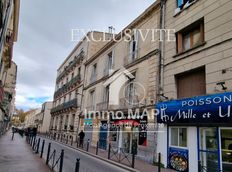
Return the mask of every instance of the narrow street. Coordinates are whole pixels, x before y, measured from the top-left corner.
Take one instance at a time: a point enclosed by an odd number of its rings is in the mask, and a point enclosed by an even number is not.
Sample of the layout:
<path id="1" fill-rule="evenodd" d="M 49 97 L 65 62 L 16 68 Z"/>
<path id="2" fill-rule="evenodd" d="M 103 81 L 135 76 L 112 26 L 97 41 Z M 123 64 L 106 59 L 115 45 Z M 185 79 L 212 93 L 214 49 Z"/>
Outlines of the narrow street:
<path id="1" fill-rule="evenodd" d="M 75 171 L 75 167 L 76 159 L 79 158 L 80 158 L 80 172 L 124 172 L 128 171 L 119 167 L 109 163 L 96 158 L 86 154 L 74 149 L 70 148 L 66 146 L 53 141 L 49 139 L 43 138 L 42 139 L 42 140 L 45 139 L 45 144 L 43 158 L 46 159 L 46 155 L 49 142 L 51 143 L 51 151 L 52 153 L 55 148 L 57 153 L 58 155 L 59 155 L 62 149 L 64 149 L 64 157 L 63 172 L 73 172 Z M 57 170 L 57 168 L 54 169 Z"/>

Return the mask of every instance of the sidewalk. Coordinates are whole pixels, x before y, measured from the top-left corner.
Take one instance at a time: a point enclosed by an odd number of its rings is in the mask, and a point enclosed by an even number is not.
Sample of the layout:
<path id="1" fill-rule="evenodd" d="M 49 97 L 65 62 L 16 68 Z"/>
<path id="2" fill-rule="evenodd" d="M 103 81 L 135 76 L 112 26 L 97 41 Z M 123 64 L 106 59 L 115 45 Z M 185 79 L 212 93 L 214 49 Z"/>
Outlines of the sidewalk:
<path id="1" fill-rule="evenodd" d="M 23 138 L 17 133 L 15 133 L 13 142 L 11 139 L 12 133 L 8 132 L 0 138 L 0 171 L 7 172 L 32 172 L 30 171 L 37 172 L 50 172 L 51 170 L 46 166 L 44 161 L 37 156 L 33 154 L 32 150 L 26 142 L 25 137 Z"/>
<path id="2" fill-rule="evenodd" d="M 98 149 L 98 155 L 96 155 L 96 147 L 94 147 L 90 145 L 89 147 L 89 151 L 87 153 L 86 150 L 86 144 L 84 145 L 84 149 L 76 148 L 76 143 L 73 143 L 73 145 L 71 145 L 71 141 L 70 143 L 69 141 L 67 145 L 66 142 L 62 142 L 55 140 L 52 139 L 52 140 L 65 145 L 73 148 L 91 155 L 96 157 L 101 158 L 108 160 L 108 150 Z M 152 171 L 156 172 L 158 171 L 158 167 L 156 166 L 154 166 L 146 162 L 141 160 L 142 159 L 135 158 L 135 167 L 134 169 L 139 171 L 142 172 L 152 172 Z M 130 167 L 130 163 L 131 159 L 129 157 L 129 162 L 125 157 L 125 159 L 119 162 L 116 156 L 112 155 L 112 151 L 110 160 L 112 160 L 116 162 L 117 163 L 125 165 Z M 162 168 L 161 172 L 174 172 L 173 170 L 169 169 Z M 51 139 L 50 137 L 49 139 Z"/>

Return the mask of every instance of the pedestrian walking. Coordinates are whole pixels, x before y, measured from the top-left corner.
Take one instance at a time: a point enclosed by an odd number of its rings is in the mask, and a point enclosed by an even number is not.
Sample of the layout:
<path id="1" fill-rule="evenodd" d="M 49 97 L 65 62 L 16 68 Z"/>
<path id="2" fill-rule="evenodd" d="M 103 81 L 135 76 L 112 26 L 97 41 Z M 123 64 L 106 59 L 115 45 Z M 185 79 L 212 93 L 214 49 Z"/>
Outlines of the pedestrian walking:
<path id="1" fill-rule="evenodd" d="M 81 132 L 79 134 L 79 147 L 83 148 L 83 145 L 85 134 L 82 129 Z"/>

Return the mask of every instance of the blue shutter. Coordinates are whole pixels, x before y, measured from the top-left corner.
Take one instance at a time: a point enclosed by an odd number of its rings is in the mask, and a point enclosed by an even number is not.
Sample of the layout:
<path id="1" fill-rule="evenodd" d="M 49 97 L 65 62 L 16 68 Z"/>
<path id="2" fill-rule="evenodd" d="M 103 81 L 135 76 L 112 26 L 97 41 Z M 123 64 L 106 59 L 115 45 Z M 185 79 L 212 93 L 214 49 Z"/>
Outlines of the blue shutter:
<path id="1" fill-rule="evenodd" d="M 177 4 L 178 8 L 182 8 L 183 4 L 184 4 L 184 0 L 177 0 Z"/>

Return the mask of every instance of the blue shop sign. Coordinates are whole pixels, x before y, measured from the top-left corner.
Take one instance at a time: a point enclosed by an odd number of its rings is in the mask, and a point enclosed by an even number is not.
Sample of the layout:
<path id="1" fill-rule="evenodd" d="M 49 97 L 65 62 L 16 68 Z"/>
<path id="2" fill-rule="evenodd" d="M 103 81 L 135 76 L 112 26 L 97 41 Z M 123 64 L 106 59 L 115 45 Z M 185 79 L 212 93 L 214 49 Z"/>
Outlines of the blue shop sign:
<path id="1" fill-rule="evenodd" d="M 165 102 L 158 103 L 156 106 L 158 113 L 157 119 L 158 123 L 176 124 L 180 123 L 181 124 L 185 123 L 186 124 L 216 124 L 214 123 L 221 124 L 229 124 L 229 122 L 232 126 L 232 92 L 226 92 L 228 93 L 224 93 L 204 96 L 200 96 L 178 100 L 176 100 Z"/>

